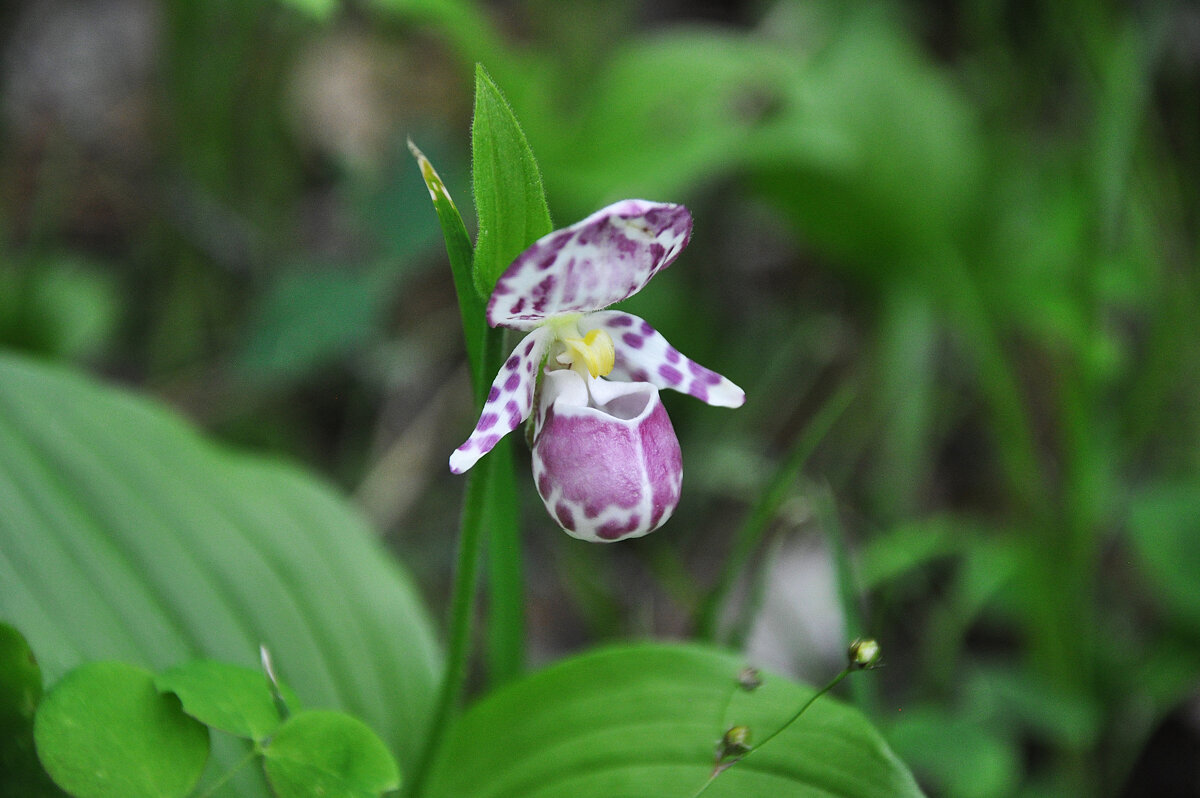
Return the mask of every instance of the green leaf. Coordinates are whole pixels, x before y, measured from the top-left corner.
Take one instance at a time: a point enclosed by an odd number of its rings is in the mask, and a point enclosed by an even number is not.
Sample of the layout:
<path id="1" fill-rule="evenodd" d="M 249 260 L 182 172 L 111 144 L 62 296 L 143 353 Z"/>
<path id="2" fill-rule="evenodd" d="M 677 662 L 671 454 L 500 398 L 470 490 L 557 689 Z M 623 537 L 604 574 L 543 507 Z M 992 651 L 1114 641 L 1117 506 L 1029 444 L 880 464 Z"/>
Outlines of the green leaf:
<path id="1" fill-rule="evenodd" d="M 1150 587 L 1156 592 L 1166 606 L 1193 629 L 1200 630 L 1200 585 L 1195 577 L 1200 571 L 1200 486 L 1192 485 L 1162 486 L 1141 496 L 1134 504 L 1130 522 L 1131 542 L 1139 555 Z"/>
<path id="2" fill-rule="evenodd" d="M 430 623 L 406 574 L 389 558 L 359 515 L 329 488 L 289 466 L 231 453 L 207 441 L 177 417 L 154 404 L 55 368 L 0 354 L 0 604 L 0 614 L 23 630 L 49 682 L 86 660 L 121 659 L 159 671 L 185 660 L 203 657 L 257 668 L 260 643 L 268 646 L 278 672 L 305 704 L 339 708 L 358 716 L 383 736 L 403 764 L 415 756 L 429 714 L 441 664 Z"/>
<path id="3" fill-rule="evenodd" d="M 475 473 L 471 478 L 483 481 L 478 498 L 484 505 L 463 514 L 464 523 L 476 522 L 492 533 L 487 536 L 489 577 L 488 660 L 489 676 L 496 681 L 504 681 L 518 674 L 524 663 L 524 608 L 517 505 L 510 448 L 504 441 L 488 455 L 493 463 Z M 494 375 L 508 355 L 502 330 L 488 329 L 485 319 L 485 304 L 475 289 L 471 270 L 473 257 L 471 245 L 460 214 L 436 170 L 415 144 L 409 140 L 409 148 L 417 160 L 441 225 L 458 297 L 476 404 L 483 405 Z M 465 530 L 463 540 L 479 540 L 475 533 Z"/>
<path id="4" fill-rule="evenodd" d="M 279 798 L 306 798 L 317 795 L 333 798 L 369 798 L 400 787 L 400 775 L 396 764 L 380 739 L 362 722 L 346 714 L 327 711 L 304 711 L 293 716 L 281 726 L 264 752 L 264 768 L 273 789 Z"/>
<path id="5" fill-rule="evenodd" d="M 489 297 L 499 277 L 512 261 L 532 243 L 553 230 L 539 169 L 527 140 L 511 108 L 482 65 L 477 65 L 474 118 L 472 128 L 472 168 L 478 228 L 474 262 L 474 281 L 480 296 Z"/>
<path id="6" fill-rule="evenodd" d="M 92 662 L 71 671 L 47 694 L 36 715 L 35 739 L 39 756 L 54 781 L 77 798 L 167 798 L 187 795 L 201 776 L 208 756 L 209 744 L 207 728 L 182 712 L 178 700 L 158 693 L 151 672 L 118 662 Z"/>
<path id="7" fill-rule="evenodd" d="M 472 386 L 477 404 L 483 404 L 492 375 L 485 370 L 485 354 L 488 331 L 485 316 L 485 303 L 476 289 L 472 270 L 473 256 L 472 246 L 460 213 L 435 168 L 410 139 L 409 147 L 418 164 L 435 209 L 443 235 L 458 299 L 468 358 L 472 371 Z"/>
<path id="8" fill-rule="evenodd" d="M 234 735 L 261 742 L 277 729 L 282 720 L 275 702 L 270 681 L 261 670 L 208 660 L 194 660 L 172 668 L 156 677 L 155 683 L 157 690 L 175 694 L 182 703 L 184 712 L 206 725 Z"/>
<path id="9" fill-rule="evenodd" d="M 426 795 L 436 798 L 519 796 L 523 798 L 692 795 L 706 782 L 714 767 L 714 745 L 732 725 L 748 725 L 752 740 L 762 740 L 790 718 L 813 693 L 812 689 L 769 676 L 760 689 L 748 694 L 735 687 L 743 662 L 731 654 L 695 646 L 635 645 L 607 649 L 574 658 L 496 692 L 468 711 L 451 731 L 432 771 Z M 710 798 L 735 795 L 881 797 L 921 795 L 911 776 L 871 725 L 856 711 L 826 696 L 763 748 L 720 775 L 704 795 Z"/>

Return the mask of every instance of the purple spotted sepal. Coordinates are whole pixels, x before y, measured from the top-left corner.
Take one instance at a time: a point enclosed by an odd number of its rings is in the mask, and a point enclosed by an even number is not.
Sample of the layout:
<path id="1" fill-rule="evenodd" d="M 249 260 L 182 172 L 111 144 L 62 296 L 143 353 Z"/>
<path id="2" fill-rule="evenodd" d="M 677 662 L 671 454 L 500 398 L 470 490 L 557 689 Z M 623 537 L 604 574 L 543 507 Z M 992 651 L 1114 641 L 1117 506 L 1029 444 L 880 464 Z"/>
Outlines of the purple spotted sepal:
<path id="1" fill-rule="evenodd" d="M 534 433 L 532 466 L 537 488 L 549 513 L 570 536 L 589 541 L 608 542 L 642 536 L 658 528 L 670 517 L 679 501 L 682 481 L 681 454 L 677 438 L 655 386 L 644 382 L 611 382 L 601 379 L 587 380 L 569 368 L 545 372 Z"/>
<path id="2" fill-rule="evenodd" d="M 636 316 L 618 311 L 602 311 L 582 317 L 578 325 L 582 333 L 601 328 L 609 334 L 614 343 L 615 365 L 607 379 L 635 382 L 649 382 L 661 389 L 671 389 L 688 394 L 710 405 L 733 408 L 740 407 L 745 401 L 745 392 L 730 380 L 683 355 L 647 322 Z"/>
<path id="3" fill-rule="evenodd" d="M 516 258 L 499 278 L 487 306 L 487 324 L 523 330 L 531 329 L 557 315 L 592 313 L 627 298 L 641 290 L 655 274 L 671 264 L 687 244 L 693 227 L 690 212 L 682 205 L 633 199 L 620 201 L 602 209 L 575 224 L 542 237 Z"/>
<path id="4" fill-rule="evenodd" d="M 529 416 L 533 406 L 538 368 L 554 330 L 544 327 L 535 330 L 524 337 L 502 367 L 493 382 L 476 426 L 470 437 L 452 453 L 449 462 L 451 471 L 456 474 L 464 473 L 495 446 L 502 438 L 517 427 Z"/>

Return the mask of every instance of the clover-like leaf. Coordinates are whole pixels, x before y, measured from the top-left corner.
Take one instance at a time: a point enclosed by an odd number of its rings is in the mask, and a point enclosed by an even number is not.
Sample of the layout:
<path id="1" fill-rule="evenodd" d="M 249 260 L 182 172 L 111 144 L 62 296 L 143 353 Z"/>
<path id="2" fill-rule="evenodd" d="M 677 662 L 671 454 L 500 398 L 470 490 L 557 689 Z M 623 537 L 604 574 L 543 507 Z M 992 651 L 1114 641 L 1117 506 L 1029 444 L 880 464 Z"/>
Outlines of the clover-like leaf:
<path id="1" fill-rule="evenodd" d="M 151 672 L 119 662 L 93 662 L 71 671 L 46 695 L 37 712 L 34 733 L 38 754 L 45 768 L 57 784 L 77 798 L 165 798 L 186 796 L 200 779 L 209 753 L 208 729 L 182 711 L 178 699 L 157 692 Z"/>
<path id="2" fill-rule="evenodd" d="M 237 736 L 261 742 L 277 729 L 282 720 L 275 702 L 270 682 L 264 673 L 252 668 L 208 660 L 194 660 L 174 667 L 156 677 L 155 684 L 158 690 L 175 694 L 182 703 L 184 712 L 206 725 Z M 299 701 L 284 687 L 289 707 L 299 707 Z"/>
<path id="3" fill-rule="evenodd" d="M 264 768 L 273 790 L 279 798 L 306 798 L 317 795 L 333 798 L 372 798 L 400 786 L 400 774 L 397 764 L 380 739 L 362 722 L 347 714 L 330 711 L 304 711 L 293 716 L 280 727 L 264 752 Z"/>

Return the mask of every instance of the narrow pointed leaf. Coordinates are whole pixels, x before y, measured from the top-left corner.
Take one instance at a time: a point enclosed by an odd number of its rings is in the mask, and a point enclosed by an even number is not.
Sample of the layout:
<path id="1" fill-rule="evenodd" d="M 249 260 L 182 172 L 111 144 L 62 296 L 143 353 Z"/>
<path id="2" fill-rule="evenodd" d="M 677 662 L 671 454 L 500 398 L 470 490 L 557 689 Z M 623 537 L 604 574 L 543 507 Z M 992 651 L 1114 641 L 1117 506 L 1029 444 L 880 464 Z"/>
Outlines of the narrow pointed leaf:
<path id="1" fill-rule="evenodd" d="M 473 251 L 462 217 L 441 178 L 431 163 L 413 142 L 409 141 L 410 150 L 417 161 L 436 213 L 443 236 L 459 304 L 468 358 L 472 373 L 472 386 L 477 403 L 483 402 L 491 375 L 485 372 L 485 348 L 488 331 L 485 321 L 485 302 L 476 288 L 472 271 Z"/>
<path id="2" fill-rule="evenodd" d="M 515 258 L 531 244 L 553 230 L 539 169 L 531 149 L 510 106 L 483 67 L 479 64 L 476 71 L 476 90 L 472 137 L 473 159 L 472 167 L 478 227 L 474 264 L 475 285 L 481 297 L 489 297 L 498 278 Z"/>

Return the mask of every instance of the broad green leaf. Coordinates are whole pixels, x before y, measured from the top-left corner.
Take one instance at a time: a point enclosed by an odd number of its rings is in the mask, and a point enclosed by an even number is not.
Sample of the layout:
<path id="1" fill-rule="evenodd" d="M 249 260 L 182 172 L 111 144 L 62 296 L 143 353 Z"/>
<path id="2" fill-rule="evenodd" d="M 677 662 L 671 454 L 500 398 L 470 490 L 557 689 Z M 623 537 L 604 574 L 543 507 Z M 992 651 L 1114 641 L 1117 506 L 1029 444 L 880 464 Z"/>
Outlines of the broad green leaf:
<path id="1" fill-rule="evenodd" d="M 306 798 L 317 795 L 333 798 L 373 798 L 381 793 L 400 787 L 400 775 L 396 764 L 382 742 L 363 722 L 343 713 L 324 711 L 304 711 L 293 716 L 281 726 L 264 752 L 264 768 L 274 791 L 279 798 Z"/>
<path id="2" fill-rule="evenodd" d="M 202 774 L 209 753 L 209 735 L 204 725 L 184 714 L 176 698 L 158 693 L 151 672 L 119 662 L 92 662 L 71 671 L 47 695 L 38 710 L 35 723 L 35 737 L 38 753 L 49 774 L 60 786 L 78 798 L 164 798 L 188 795 Z"/>
<path id="3" fill-rule="evenodd" d="M 734 655 L 696 646 L 636 645 L 606 649 L 574 658 L 496 692 L 468 711 L 451 731 L 432 772 L 427 795 L 436 798 L 519 798 L 694 795 L 713 772 L 715 744 L 731 725 L 749 726 L 752 740 L 764 740 L 790 718 L 814 691 L 772 676 L 751 694 L 737 689 L 737 675 L 744 663 Z M 818 700 L 797 722 L 721 776 L 703 793 L 708 798 L 752 795 L 862 798 L 921 795 L 910 774 L 867 721 L 856 711 L 828 697 Z"/>
<path id="4" fill-rule="evenodd" d="M 751 148 L 757 188 L 788 216 L 806 241 L 859 267 L 869 268 L 876 279 L 905 280 L 933 264 L 926 262 L 941 247 L 970 229 L 966 224 L 978 203 L 982 145 L 972 110 L 954 84 L 914 47 L 909 36 L 877 8 L 857 8 L 846 16 L 807 63 L 778 122 L 755 139 Z M 821 131 L 818 139 L 838 146 L 813 147 L 814 131 Z"/>
<path id="5" fill-rule="evenodd" d="M 182 703 L 184 712 L 206 725 L 234 735 L 261 742 L 279 727 L 281 720 L 268 677 L 260 670 L 208 660 L 193 660 L 172 668 L 156 677 L 155 684 L 158 690 L 175 694 Z"/>
<path id="6" fill-rule="evenodd" d="M 1061 688 L 1050 683 L 1037 672 L 1027 672 L 1001 667 L 979 668 L 959 679 L 967 701 L 974 706 L 986 708 L 988 714 L 1004 718 L 1011 725 L 1018 725 L 1040 739 L 1075 750 L 1084 750 L 1096 744 L 1103 730 L 1104 708 L 1093 696 L 1077 686 Z"/>
<path id="7" fill-rule="evenodd" d="M 360 517 L 333 491 L 292 467 L 230 452 L 207 441 L 177 417 L 153 403 L 95 383 L 75 373 L 0 354 L 0 566 L 0 615 L 23 630 L 50 684 L 82 661 L 116 658 L 160 671 L 188 659 L 203 657 L 257 668 L 261 643 L 270 649 L 279 677 L 291 685 L 305 705 L 338 708 L 360 717 L 383 737 L 403 764 L 415 756 L 436 687 L 439 659 L 430 625 L 407 576 L 385 553 Z"/>
<path id="8" fill-rule="evenodd" d="M 514 259 L 533 242 L 551 231 L 552 227 L 539 169 L 525 136 L 510 106 L 483 67 L 478 65 L 476 71 L 474 118 L 472 128 L 472 168 L 478 229 L 474 260 L 474 276 L 476 288 L 482 297 L 489 297 L 497 279 Z"/>
<path id="9" fill-rule="evenodd" d="M 1195 484 L 1161 487 L 1142 496 L 1134 504 L 1130 522 L 1130 540 L 1139 555 L 1150 586 L 1170 609 L 1194 629 L 1200 630 L 1200 583 L 1196 580 L 1200 571 L 1200 487 Z"/>

